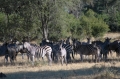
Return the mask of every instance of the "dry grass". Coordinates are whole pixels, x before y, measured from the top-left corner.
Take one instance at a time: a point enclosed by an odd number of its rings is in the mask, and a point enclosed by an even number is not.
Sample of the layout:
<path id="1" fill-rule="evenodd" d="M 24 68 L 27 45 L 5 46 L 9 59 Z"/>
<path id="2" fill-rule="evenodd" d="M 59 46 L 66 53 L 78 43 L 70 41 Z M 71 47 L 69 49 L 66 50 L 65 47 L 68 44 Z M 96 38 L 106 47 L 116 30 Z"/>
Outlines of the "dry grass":
<path id="1" fill-rule="evenodd" d="M 4 64 L 3 66 L 3 62 L 0 62 L 0 72 L 2 72 L 6 74 L 8 76 L 4 79 L 82 79 L 80 78 L 85 79 L 100 79 L 107 76 L 108 78 L 105 79 L 111 79 L 108 77 L 112 77 L 110 78 L 112 79 L 113 76 L 114 78 L 119 79 L 120 77 L 117 75 L 120 71 L 120 62 L 117 61 L 117 58 L 113 57 L 110 60 L 109 58 L 109 62 L 101 62 L 99 63 L 89 62 L 88 63 L 89 59 L 84 62 L 81 62 L 77 59 L 79 59 L 79 55 L 76 56 L 76 60 L 78 61 L 71 63 L 69 63 L 66 67 L 65 63 L 63 66 L 59 63 L 57 64 L 53 63 L 52 66 L 48 66 L 46 57 L 45 60 L 45 62 L 41 61 L 34 67 L 31 66 L 29 62 L 27 62 L 27 58 L 26 58 L 23 60 L 20 55 L 17 58 L 16 65 L 14 66 L 8 65 L 7 68 Z M 3 57 L 2 58 L 1 56 L 0 61 L 3 61 Z M 110 59 L 110 56 L 109 57 Z M 118 71 L 115 71 L 116 70 Z"/>
<path id="2" fill-rule="evenodd" d="M 35 63 L 35 67 L 32 67 L 30 63 L 26 60 L 28 59 L 26 58 L 23 60 L 21 56 L 22 55 L 18 55 L 17 59 L 16 64 L 15 66 L 8 65 L 7 67 L 3 64 L 4 58 L 5 57 L 0 57 L 0 72 L 6 73 L 7 77 L 3 79 L 120 79 L 119 72 L 120 74 L 120 63 L 118 57 L 117 59 L 115 54 L 114 53 L 113 57 L 109 56 L 109 61 L 107 62 L 98 62 L 100 63 L 88 62 L 91 60 L 89 59 L 84 62 L 80 62 L 79 59 L 80 58 L 78 54 L 75 58 L 75 61 L 73 63 L 69 63 L 66 67 L 65 63 L 63 66 L 59 63 L 57 64 L 53 63 L 52 66 L 48 66 L 46 58 L 45 57 L 45 62 L 41 61 Z M 119 33 L 113 34 L 114 33 L 110 34 L 106 34 L 106 36 L 113 38 L 118 38 L 120 34 Z"/>
<path id="3" fill-rule="evenodd" d="M 115 38 L 119 38 L 120 37 L 120 33 L 107 33 L 104 35 L 104 39 L 105 37 L 109 37 L 113 39 Z"/>

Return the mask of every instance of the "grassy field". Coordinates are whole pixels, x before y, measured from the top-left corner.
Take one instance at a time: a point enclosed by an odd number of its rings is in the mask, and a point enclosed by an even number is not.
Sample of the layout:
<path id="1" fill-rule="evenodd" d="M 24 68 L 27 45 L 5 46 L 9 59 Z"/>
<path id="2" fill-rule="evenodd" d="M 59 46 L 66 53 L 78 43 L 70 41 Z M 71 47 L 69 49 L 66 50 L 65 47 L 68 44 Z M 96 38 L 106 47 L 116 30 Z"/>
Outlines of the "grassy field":
<path id="1" fill-rule="evenodd" d="M 92 57 L 90 57 L 83 62 L 80 62 L 79 59 L 80 58 L 79 55 L 76 55 L 76 57 L 75 61 L 72 62 L 74 63 L 69 63 L 66 67 L 65 63 L 63 66 L 59 63 L 55 64 L 54 62 L 52 65 L 53 66 L 48 66 L 47 60 L 46 57 L 44 63 L 42 60 L 38 62 L 35 62 L 35 66 L 33 68 L 30 63 L 30 62 L 27 61 L 27 58 L 23 59 L 22 60 L 20 53 L 17 58 L 17 59 L 15 66 L 11 66 L 10 64 L 7 66 L 3 64 L 3 62 L 4 58 L 2 56 L 0 59 L 1 63 L 0 61 L 0 72 L 6 73 L 7 77 L 3 79 L 101 79 L 102 76 L 102 78 L 103 79 L 104 79 L 103 77 L 105 77 L 105 79 L 115 79 L 120 79 L 119 72 L 120 74 L 120 64 L 119 59 L 115 57 L 115 53 L 112 58 L 110 55 L 109 57 L 109 61 L 107 62 L 98 62 L 100 63 L 89 62 L 91 61 L 90 58 Z"/>
<path id="2" fill-rule="evenodd" d="M 47 60 L 46 57 L 44 63 L 42 60 L 38 62 L 35 62 L 35 66 L 33 68 L 30 63 L 31 62 L 28 62 L 26 57 L 25 55 L 25 59 L 22 59 L 21 55 L 20 53 L 17 57 L 17 61 L 15 61 L 15 66 L 13 66 L 9 64 L 8 66 L 4 65 L 3 60 L 4 62 L 4 57 L 0 57 L 0 72 L 3 72 L 7 77 L 3 79 L 120 79 L 120 62 L 119 58 L 117 58 L 115 53 L 114 52 L 112 58 L 109 54 L 108 58 L 109 57 L 107 62 L 102 62 L 104 61 L 97 63 L 91 62 L 91 57 L 90 57 L 83 62 L 80 62 L 80 58 L 78 54 L 77 56 L 76 54 L 75 59 L 72 63 L 69 63 L 66 67 L 65 63 L 63 66 L 59 63 L 52 63 L 52 66 L 48 66 Z M 117 35 L 113 33 L 109 35 L 107 33 L 105 37 L 111 35 L 111 38 L 116 38 L 120 37 L 119 36 L 118 32 Z M 116 37 L 114 36 L 115 35 L 116 35 Z"/>

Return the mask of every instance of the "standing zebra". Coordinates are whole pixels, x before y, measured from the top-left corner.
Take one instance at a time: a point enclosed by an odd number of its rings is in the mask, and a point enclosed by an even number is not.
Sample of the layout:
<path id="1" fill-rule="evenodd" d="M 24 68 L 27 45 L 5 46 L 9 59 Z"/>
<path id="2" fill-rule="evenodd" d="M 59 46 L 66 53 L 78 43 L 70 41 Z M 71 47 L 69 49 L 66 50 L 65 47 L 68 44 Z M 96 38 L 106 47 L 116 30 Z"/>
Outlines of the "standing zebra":
<path id="1" fill-rule="evenodd" d="M 79 54 L 80 54 L 81 60 L 82 62 L 83 60 L 83 55 L 93 55 L 91 56 L 95 55 L 95 59 L 97 63 L 97 59 L 99 62 L 100 58 L 100 50 L 96 45 L 90 44 L 83 45 L 78 42 L 76 40 L 76 43 L 78 43 L 80 44 L 75 44 L 75 42 L 73 43 L 78 46 L 75 47 L 76 52 Z"/>
<path id="2" fill-rule="evenodd" d="M 103 55 L 103 58 L 106 62 L 107 58 L 107 55 L 109 51 L 109 46 L 111 38 L 106 38 L 104 42 L 100 41 L 96 41 L 92 42 L 92 43 L 97 45 L 100 49 L 101 51 L 101 55 Z"/>
<path id="3" fill-rule="evenodd" d="M 120 41 L 118 40 L 114 40 L 116 41 L 111 42 L 108 47 L 110 53 L 112 56 L 112 51 L 115 51 L 116 52 L 116 56 L 120 56 Z"/>
<path id="4" fill-rule="evenodd" d="M 7 42 L 3 43 L 0 47 L 0 57 L 5 56 L 4 61 L 4 62 L 8 63 L 8 59 L 7 48 Z"/>
<path id="5" fill-rule="evenodd" d="M 74 53 L 72 45 L 71 45 L 67 43 L 65 44 L 66 43 L 62 43 L 62 47 L 66 49 L 67 54 L 66 59 L 67 57 L 67 61 L 71 61 L 71 57 L 70 54 L 72 54 L 72 58 L 74 59 Z"/>
<path id="6" fill-rule="evenodd" d="M 29 51 L 29 55 L 31 62 L 32 60 L 32 65 L 34 65 L 34 57 L 38 58 L 39 56 L 43 58 L 45 55 L 47 56 L 49 63 L 50 66 L 52 62 L 51 56 L 52 48 L 51 47 L 46 45 L 47 46 L 41 46 L 37 47 L 33 45 L 29 44 L 31 43 L 25 42 L 24 43 L 24 48 L 25 48 Z"/>
<path id="7" fill-rule="evenodd" d="M 58 51 L 61 51 L 57 53 L 59 53 L 58 57 L 60 58 L 61 56 L 61 63 L 63 66 L 63 62 L 64 60 L 67 66 L 67 58 L 66 60 L 67 52 L 66 50 L 63 46 L 62 48 L 62 43 L 60 46 L 60 50 Z"/>

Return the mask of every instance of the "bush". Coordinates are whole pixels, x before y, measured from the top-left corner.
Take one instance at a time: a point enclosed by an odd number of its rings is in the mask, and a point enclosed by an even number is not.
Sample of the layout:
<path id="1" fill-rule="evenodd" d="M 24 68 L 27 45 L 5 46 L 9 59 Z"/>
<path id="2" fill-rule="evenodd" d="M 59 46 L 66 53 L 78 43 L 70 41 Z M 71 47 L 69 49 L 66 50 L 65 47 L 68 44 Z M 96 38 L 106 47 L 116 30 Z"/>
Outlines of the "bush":
<path id="1" fill-rule="evenodd" d="M 102 36 L 107 32 L 109 31 L 109 26 L 103 21 L 105 20 L 93 11 L 92 10 L 88 10 L 85 14 L 85 15 L 80 18 L 80 26 L 81 24 L 83 31 L 84 29 L 83 33 L 84 31 L 85 36 L 89 37 L 93 36 L 94 37 L 98 37 Z"/>

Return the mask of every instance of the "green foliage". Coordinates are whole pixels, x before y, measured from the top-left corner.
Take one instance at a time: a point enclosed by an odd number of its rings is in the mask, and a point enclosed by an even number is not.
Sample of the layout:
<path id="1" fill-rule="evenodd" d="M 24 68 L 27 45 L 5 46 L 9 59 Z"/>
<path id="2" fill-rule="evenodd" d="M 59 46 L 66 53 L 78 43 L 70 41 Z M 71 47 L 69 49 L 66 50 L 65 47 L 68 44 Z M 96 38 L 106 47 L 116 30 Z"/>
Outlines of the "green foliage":
<path id="1" fill-rule="evenodd" d="M 80 19 L 80 23 L 81 21 L 80 25 L 81 23 L 82 29 L 85 31 L 83 31 L 85 36 L 88 37 L 93 37 L 91 36 L 95 37 L 99 37 L 102 36 L 109 30 L 108 26 L 104 21 L 102 18 L 103 17 L 101 17 L 93 11 L 92 10 L 88 10 L 85 14 L 86 15 L 83 15 Z"/>
<path id="2" fill-rule="evenodd" d="M 107 22 L 110 26 L 110 30 L 114 32 L 120 32 L 120 12 L 118 11 L 112 16 L 110 16 Z"/>
<path id="3" fill-rule="evenodd" d="M 52 40 L 56 40 L 70 36 L 76 38 L 83 39 L 81 38 L 92 37 L 96 37 L 103 36 L 109 29 L 110 27 L 110 31 L 120 31 L 120 9 L 119 11 L 120 4 L 119 6 L 120 1 L 118 0 L 107 0 L 109 1 L 101 0 L 66 0 L 68 1 L 62 0 L 50 0 L 52 1 L 46 0 L 16 0 L 18 1 L 14 0 L 10 1 L 11 0 L 2 0 L 0 4 L 0 40 L 9 39 L 10 36 L 15 37 L 19 39 L 20 40 L 22 40 L 23 37 L 30 37 L 31 40 L 38 39 L 47 38 Z"/>
<path id="4" fill-rule="evenodd" d="M 6 20 L 5 22 L 5 14 L 0 12 L 0 33 L 1 37 L 0 35 L 0 40 L 4 40 L 4 37 L 6 33 L 6 30 L 5 29 L 7 28 L 5 24 Z"/>

